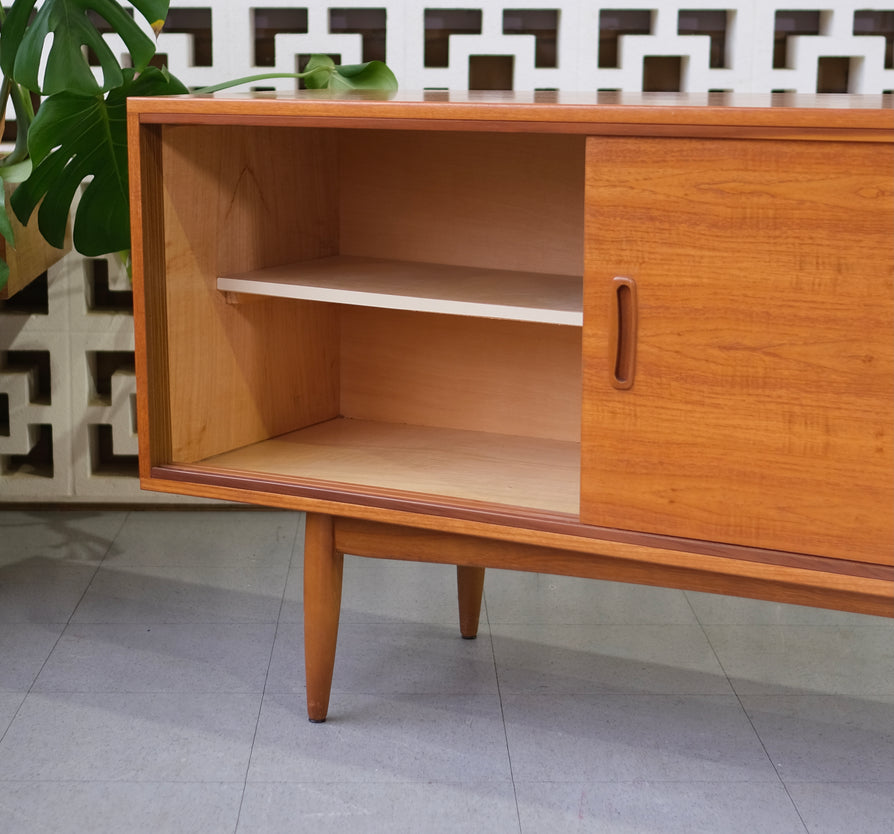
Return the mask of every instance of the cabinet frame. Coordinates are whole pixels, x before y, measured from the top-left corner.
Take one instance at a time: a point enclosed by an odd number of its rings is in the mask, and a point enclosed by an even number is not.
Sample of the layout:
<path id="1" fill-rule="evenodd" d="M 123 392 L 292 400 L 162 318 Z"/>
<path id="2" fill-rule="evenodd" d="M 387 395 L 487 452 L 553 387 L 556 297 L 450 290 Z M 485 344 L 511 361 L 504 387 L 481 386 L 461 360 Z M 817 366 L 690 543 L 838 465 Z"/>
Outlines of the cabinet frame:
<path id="1" fill-rule="evenodd" d="M 501 267 L 513 245 L 512 227 L 526 220 L 545 193 L 561 212 L 544 246 L 528 245 L 510 268 L 561 277 L 580 274 L 585 298 L 592 292 L 592 250 L 584 267 L 584 184 L 587 166 L 599 165 L 598 143 L 656 142 L 787 143 L 790 149 L 833 142 L 889 148 L 894 140 L 894 112 L 877 97 L 506 94 L 410 94 L 391 101 L 375 94 L 334 98 L 311 94 L 131 99 L 128 108 L 141 484 L 143 488 L 308 512 L 308 533 L 305 552 L 309 716 L 325 720 L 337 632 L 342 554 L 456 564 L 462 635 L 475 635 L 484 568 L 498 567 L 696 590 L 894 617 L 894 542 L 882 542 L 872 557 L 843 558 L 798 550 L 597 521 L 576 499 L 582 420 L 585 473 L 599 440 L 584 390 L 610 350 L 592 300 L 584 304 L 582 332 L 567 322 L 500 322 L 463 301 L 440 316 L 400 289 L 402 310 L 382 312 L 370 297 L 370 312 L 338 303 L 282 298 L 283 289 L 251 290 L 249 284 L 291 263 L 330 258 L 422 262 L 436 238 L 408 214 L 408 235 L 367 234 L 355 221 L 367 198 L 391 187 L 387 177 L 340 176 L 352 155 L 338 155 L 342 140 L 371 136 L 377 154 L 397 156 L 412 131 L 429 148 L 495 149 L 492 163 L 468 176 L 523 180 L 519 199 L 505 199 L 499 184 L 487 194 L 499 245 L 491 253 L 468 226 L 455 259 L 446 245 L 433 259 L 446 274 L 473 277 Z M 413 413 L 424 461 L 428 442 L 483 459 L 489 441 L 511 465 L 527 469 L 532 490 L 498 495 L 486 485 L 461 490 L 363 477 L 364 461 L 344 475 L 279 467 L 277 445 L 329 437 L 379 413 L 388 432 Z M 441 365 L 424 351 L 419 371 L 406 359 L 407 384 L 381 379 L 361 385 L 389 355 L 403 362 L 416 328 L 449 343 L 486 345 L 485 371 L 447 396 L 437 380 L 469 364 L 468 355 L 443 349 Z M 649 305 L 634 275 L 610 275 L 619 305 L 611 338 L 631 338 L 630 304 Z M 614 357 L 614 391 L 636 389 L 641 351 Z M 529 148 L 548 173 L 526 177 L 520 161 L 499 162 Z M 516 355 L 544 356 L 530 383 L 513 370 Z M 435 195 L 452 207 L 463 204 L 446 177 L 433 176 Z M 244 448 L 269 442 L 268 465 L 246 462 Z M 886 414 L 877 444 L 890 455 L 894 427 Z M 890 283 L 894 254 L 881 253 L 882 273 L 866 279 Z M 475 410 L 489 388 L 500 389 L 490 415 Z M 363 345 L 398 332 L 366 361 Z M 311 195 L 300 212 L 288 196 L 292 188 Z M 883 221 L 890 215 L 891 189 L 879 196 Z M 559 367 L 554 393 L 537 398 Z M 514 431 L 500 436 L 501 408 Z M 886 529 L 874 504 L 868 523 Z M 500 199 L 510 219 L 500 227 Z M 880 324 L 894 335 L 886 310 Z M 894 464 L 880 476 L 894 480 Z M 386 459 L 387 444 L 372 451 Z M 380 385 L 396 393 L 376 396 Z M 588 143 L 590 156 L 575 157 Z"/>

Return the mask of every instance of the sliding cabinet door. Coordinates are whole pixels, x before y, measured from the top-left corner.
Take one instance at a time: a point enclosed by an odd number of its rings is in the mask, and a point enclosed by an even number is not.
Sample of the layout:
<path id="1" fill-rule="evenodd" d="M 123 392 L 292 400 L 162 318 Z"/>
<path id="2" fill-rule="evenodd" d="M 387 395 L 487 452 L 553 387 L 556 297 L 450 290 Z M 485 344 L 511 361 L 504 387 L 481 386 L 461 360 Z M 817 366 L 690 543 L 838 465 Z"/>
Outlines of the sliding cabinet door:
<path id="1" fill-rule="evenodd" d="M 891 565 L 894 515 L 894 326 L 893 276 L 894 158 L 890 145 L 856 142 L 618 138 L 590 138 L 587 154 L 582 520 L 597 525 Z"/>

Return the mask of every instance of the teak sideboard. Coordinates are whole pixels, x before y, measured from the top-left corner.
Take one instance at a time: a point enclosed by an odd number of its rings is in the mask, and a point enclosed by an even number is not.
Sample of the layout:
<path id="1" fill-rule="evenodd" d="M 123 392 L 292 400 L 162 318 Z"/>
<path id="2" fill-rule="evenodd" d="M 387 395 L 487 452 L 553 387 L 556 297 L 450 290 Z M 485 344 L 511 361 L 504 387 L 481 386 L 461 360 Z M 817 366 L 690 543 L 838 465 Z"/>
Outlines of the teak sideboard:
<path id="1" fill-rule="evenodd" d="M 461 634 L 476 634 L 485 568 L 494 567 L 666 586 L 894 617 L 894 116 L 889 97 L 447 93 L 343 95 L 308 93 L 131 99 L 128 105 L 141 481 L 144 488 L 306 511 L 305 614 L 308 714 L 316 722 L 327 716 L 339 617 L 343 554 L 456 564 Z"/>

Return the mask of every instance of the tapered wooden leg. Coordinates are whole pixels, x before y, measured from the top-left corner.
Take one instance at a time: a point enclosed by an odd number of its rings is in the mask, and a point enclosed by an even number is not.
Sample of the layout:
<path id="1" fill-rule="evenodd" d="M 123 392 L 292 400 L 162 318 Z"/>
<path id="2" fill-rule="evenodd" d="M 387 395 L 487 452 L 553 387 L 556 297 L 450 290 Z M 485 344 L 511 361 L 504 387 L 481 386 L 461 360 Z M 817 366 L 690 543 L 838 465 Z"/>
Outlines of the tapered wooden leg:
<path id="1" fill-rule="evenodd" d="M 457 566 L 457 581 L 460 629 L 462 637 L 466 639 L 475 639 L 478 631 L 485 573 L 485 568 L 462 566 Z"/>
<path id="2" fill-rule="evenodd" d="M 311 722 L 318 723 L 325 721 L 327 717 L 335 658 L 341 599 L 343 568 L 343 554 L 334 550 L 334 519 L 327 515 L 308 513 L 306 519 L 304 555 L 304 603 L 305 655 L 308 717 Z"/>

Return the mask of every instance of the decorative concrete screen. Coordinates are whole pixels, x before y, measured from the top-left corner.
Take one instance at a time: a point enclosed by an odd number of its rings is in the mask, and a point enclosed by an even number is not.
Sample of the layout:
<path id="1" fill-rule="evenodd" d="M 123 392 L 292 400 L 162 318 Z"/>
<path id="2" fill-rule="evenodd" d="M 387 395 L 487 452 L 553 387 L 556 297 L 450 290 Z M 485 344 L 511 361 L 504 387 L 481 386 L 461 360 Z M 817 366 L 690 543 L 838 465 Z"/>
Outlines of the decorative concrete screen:
<path id="1" fill-rule="evenodd" d="M 565 2 L 438 0 L 406 0 L 327 3 L 286 0 L 174 0 L 159 46 L 174 74 L 195 87 L 259 72 L 295 72 L 312 52 L 329 53 L 345 64 L 384 58 L 405 88 L 704 91 L 777 91 L 889 94 L 894 88 L 894 2 L 791 0 L 692 0 L 631 3 Z M 141 493 L 137 482 L 131 294 L 127 276 L 113 258 L 88 259 L 72 253 L 29 288 L 0 306 L 0 502 L 171 502 L 171 497 Z M 294 80 L 270 80 L 257 89 L 294 90 Z M 110 36 L 112 46 L 123 52 L 123 45 Z"/>

